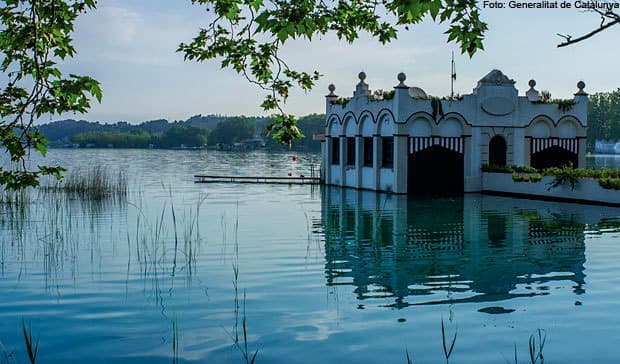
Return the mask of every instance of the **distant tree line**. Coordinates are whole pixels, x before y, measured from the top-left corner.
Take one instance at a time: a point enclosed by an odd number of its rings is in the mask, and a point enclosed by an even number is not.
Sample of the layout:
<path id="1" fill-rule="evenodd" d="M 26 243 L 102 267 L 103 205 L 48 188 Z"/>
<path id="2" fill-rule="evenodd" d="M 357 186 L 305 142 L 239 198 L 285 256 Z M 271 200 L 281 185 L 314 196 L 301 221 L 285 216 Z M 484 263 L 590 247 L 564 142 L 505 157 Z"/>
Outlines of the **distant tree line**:
<path id="1" fill-rule="evenodd" d="M 58 121 L 38 127 L 54 145 L 59 146 L 70 144 L 78 144 L 82 146 L 125 148 L 147 148 L 151 146 L 162 148 L 174 148 L 183 145 L 187 147 L 196 147 L 208 145 L 214 146 L 218 144 L 229 145 L 262 135 L 272 119 L 267 117 L 245 117 L 241 116 L 231 117 L 214 115 L 206 116 L 196 115 L 185 121 L 168 122 L 167 120 L 156 120 L 144 122 L 140 124 L 130 124 L 126 122 L 120 122 L 113 124 L 101 124 L 97 122 L 66 120 Z M 293 143 L 292 150 L 320 151 L 320 143 L 313 140 L 313 135 L 324 131 L 325 116 L 320 114 L 313 114 L 299 118 L 298 126 L 306 138 Z M 278 143 L 271 138 L 265 137 L 266 147 L 271 150 L 289 149 Z"/>
<path id="2" fill-rule="evenodd" d="M 615 91 L 589 95 L 588 108 L 588 149 L 593 150 L 595 140 L 620 140 L 620 88 Z"/>
<path id="3" fill-rule="evenodd" d="M 199 147 L 207 144 L 208 138 L 209 130 L 204 128 L 191 126 L 174 126 L 162 133 L 152 133 L 148 131 L 133 130 L 131 131 L 95 131 L 80 133 L 71 137 L 71 141 L 82 146 L 106 147 L 111 146 L 117 148 L 146 148 L 150 146 L 169 148 L 184 146 L 191 147 Z"/>

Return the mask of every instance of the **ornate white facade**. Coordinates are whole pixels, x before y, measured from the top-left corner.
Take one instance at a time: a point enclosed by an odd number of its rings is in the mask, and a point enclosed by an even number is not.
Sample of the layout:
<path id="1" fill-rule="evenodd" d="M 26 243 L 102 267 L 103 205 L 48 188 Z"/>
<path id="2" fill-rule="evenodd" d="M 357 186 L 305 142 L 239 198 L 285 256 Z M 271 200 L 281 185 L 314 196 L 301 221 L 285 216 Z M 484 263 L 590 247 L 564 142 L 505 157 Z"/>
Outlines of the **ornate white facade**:
<path id="1" fill-rule="evenodd" d="M 532 166 L 540 168 L 571 163 L 579 167 L 585 167 L 587 119 L 587 95 L 584 91 L 585 84 L 580 81 L 574 99 L 559 103 L 543 102 L 533 80 L 525 96 L 519 96 L 514 82 L 498 70 L 493 70 L 479 81 L 472 93 L 459 98 L 442 100 L 430 98 L 418 87 L 410 87 L 405 84 L 405 75 L 401 73 L 393 94 L 373 95 L 365 81 L 366 75 L 362 72 L 359 76 L 360 80 L 351 99 L 341 99 L 334 93 L 335 87 L 330 84 L 330 94 L 326 96 L 326 119 L 322 169 L 325 184 L 390 192 L 401 194 L 432 191 L 473 192 L 483 190 L 481 166 L 485 164 Z"/>

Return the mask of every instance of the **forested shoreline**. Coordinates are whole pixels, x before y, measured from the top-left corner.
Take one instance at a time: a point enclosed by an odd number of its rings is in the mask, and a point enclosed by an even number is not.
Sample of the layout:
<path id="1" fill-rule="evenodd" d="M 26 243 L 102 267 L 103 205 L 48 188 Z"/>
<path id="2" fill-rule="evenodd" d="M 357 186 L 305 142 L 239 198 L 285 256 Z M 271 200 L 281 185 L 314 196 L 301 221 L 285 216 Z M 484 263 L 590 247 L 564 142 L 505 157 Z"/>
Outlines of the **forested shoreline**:
<path id="1" fill-rule="evenodd" d="M 264 135 L 265 129 L 274 119 L 267 117 L 253 117 L 237 116 L 233 117 L 214 115 L 203 116 L 198 114 L 185 121 L 178 121 L 170 122 L 164 119 L 149 121 L 138 124 L 131 124 L 124 122 L 118 122 L 114 124 L 102 124 L 95 122 L 68 120 L 57 121 L 39 126 L 39 130 L 49 139 L 52 147 L 91 147 L 132 148 L 173 148 L 186 147 L 190 148 L 210 146 L 229 146 L 258 137 L 263 139 L 266 148 L 271 150 L 288 149 L 288 146 L 279 144 L 269 136 Z M 291 150 L 320 151 L 320 143 L 313 140 L 312 135 L 323 132 L 324 124 L 324 115 L 316 114 L 299 117 L 298 127 L 307 138 L 292 143 Z"/>
<path id="2" fill-rule="evenodd" d="M 588 150 L 592 151 L 596 140 L 620 141 L 620 88 L 611 92 L 602 92 L 593 94 L 589 96 L 588 105 Z"/>

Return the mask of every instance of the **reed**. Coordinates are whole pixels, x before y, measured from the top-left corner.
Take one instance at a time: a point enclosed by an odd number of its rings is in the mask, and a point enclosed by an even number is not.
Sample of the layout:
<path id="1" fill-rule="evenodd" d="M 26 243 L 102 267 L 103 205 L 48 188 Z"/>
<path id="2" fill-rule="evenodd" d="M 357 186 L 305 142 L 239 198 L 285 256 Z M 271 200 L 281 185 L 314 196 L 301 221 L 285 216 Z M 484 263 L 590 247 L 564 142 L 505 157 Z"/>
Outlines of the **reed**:
<path id="1" fill-rule="evenodd" d="M 172 342 L 173 354 L 172 363 L 174 364 L 178 364 L 179 362 L 179 341 L 178 326 L 178 322 L 175 316 L 172 321 L 172 335 L 173 333 Z"/>
<path id="2" fill-rule="evenodd" d="M 110 170 L 102 166 L 96 166 L 88 170 L 82 170 L 78 169 L 74 170 L 60 181 L 43 185 L 42 189 L 46 191 L 67 193 L 85 200 L 103 200 L 115 198 L 123 201 L 127 197 L 128 191 L 128 178 L 126 172 L 119 170 L 116 172 Z"/>
<path id="3" fill-rule="evenodd" d="M 455 343 L 457 336 L 457 331 L 455 331 L 454 335 L 451 340 L 450 344 L 448 346 L 447 343 L 445 330 L 444 321 L 442 317 L 441 324 L 441 329 L 442 343 L 444 355 L 446 360 L 446 364 L 450 363 L 449 362 L 449 359 L 453 351 Z"/>
<path id="4" fill-rule="evenodd" d="M 531 364 L 535 364 L 537 363 L 544 364 L 543 350 L 546 340 L 546 333 L 541 329 L 536 330 L 538 335 L 532 334 L 529 339 L 529 352 L 530 360 Z"/>
<path id="5" fill-rule="evenodd" d="M 22 326 L 28 357 L 31 364 L 36 364 L 36 361 L 38 353 L 39 338 L 37 336 L 36 343 L 33 339 L 32 334 L 32 327 L 27 327 L 25 322 L 22 318 Z"/>
<path id="6" fill-rule="evenodd" d="M 243 338 L 244 342 L 242 347 L 237 342 L 237 346 L 241 351 L 246 364 L 254 364 L 259 350 L 257 349 L 250 358 L 250 353 L 248 349 L 247 323 L 247 319 L 245 309 L 246 295 L 244 290 L 243 303 L 243 315 L 242 322 Z"/>

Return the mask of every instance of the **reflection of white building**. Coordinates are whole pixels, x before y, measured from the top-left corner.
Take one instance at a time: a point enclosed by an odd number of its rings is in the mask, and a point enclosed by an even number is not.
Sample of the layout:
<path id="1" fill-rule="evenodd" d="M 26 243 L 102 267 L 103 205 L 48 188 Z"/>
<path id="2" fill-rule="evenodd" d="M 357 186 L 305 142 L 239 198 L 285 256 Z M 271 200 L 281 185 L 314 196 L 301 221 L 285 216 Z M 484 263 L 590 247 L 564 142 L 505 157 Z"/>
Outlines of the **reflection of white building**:
<path id="1" fill-rule="evenodd" d="M 479 81 L 473 92 L 457 100 L 441 100 L 440 108 L 422 89 L 405 85 L 405 75 L 401 73 L 393 95 L 374 96 L 365 82 L 366 75 L 362 72 L 352 98 L 348 100 L 339 99 L 332 84 L 327 99 L 325 138 L 323 146 L 323 175 L 327 184 L 398 193 L 426 192 L 426 190 L 479 191 L 483 189 L 481 167 L 484 164 L 533 166 L 539 168 L 564 165 L 570 162 L 579 167 L 585 166 L 587 115 L 587 95 L 584 91 L 585 84 L 580 82 L 574 100 L 558 104 L 542 102 L 534 81 L 530 81 L 530 87 L 525 96 L 519 96 L 514 82 L 498 70 L 493 70 Z"/>
<path id="2" fill-rule="evenodd" d="M 321 209 L 323 229 L 325 236 L 325 277 L 328 285 L 352 285 L 358 300 L 382 298 L 381 304 L 389 307 L 400 308 L 413 304 L 419 304 L 495 302 L 520 297 L 552 294 L 547 288 L 554 282 L 573 281 L 574 285 L 558 283 L 576 294 L 584 293 L 585 236 L 586 230 L 595 231 L 602 228 L 595 225 L 614 222 L 618 212 L 617 208 L 554 202 L 538 201 L 474 194 L 469 194 L 459 198 L 430 198 L 412 199 L 406 196 L 328 187 L 322 190 Z M 452 292 L 447 297 L 437 291 Z"/>

